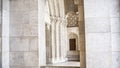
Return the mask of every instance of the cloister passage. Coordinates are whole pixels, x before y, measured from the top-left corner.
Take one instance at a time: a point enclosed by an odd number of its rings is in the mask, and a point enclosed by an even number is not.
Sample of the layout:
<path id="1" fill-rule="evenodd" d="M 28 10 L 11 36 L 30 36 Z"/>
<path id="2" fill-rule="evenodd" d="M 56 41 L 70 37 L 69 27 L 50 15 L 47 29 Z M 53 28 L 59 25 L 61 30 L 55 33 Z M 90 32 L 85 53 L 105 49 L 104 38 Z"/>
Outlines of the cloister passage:
<path id="1" fill-rule="evenodd" d="M 79 68 L 120 68 L 120 64 L 119 66 L 120 60 L 120 41 L 120 0 L 0 0 L 0 68 L 40 68 L 44 67 L 49 68 L 64 67 L 68 68 L 72 67 L 75 68 L 81 67 Z"/>

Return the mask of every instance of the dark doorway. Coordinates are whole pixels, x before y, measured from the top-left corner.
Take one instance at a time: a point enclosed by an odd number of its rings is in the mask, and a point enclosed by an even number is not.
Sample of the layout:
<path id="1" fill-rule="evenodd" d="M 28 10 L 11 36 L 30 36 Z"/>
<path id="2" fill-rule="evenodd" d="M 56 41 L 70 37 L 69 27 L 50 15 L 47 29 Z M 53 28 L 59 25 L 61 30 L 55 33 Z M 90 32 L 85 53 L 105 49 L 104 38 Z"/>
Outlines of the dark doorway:
<path id="1" fill-rule="evenodd" d="M 76 50 L 76 39 L 69 39 L 70 49 L 71 50 Z"/>

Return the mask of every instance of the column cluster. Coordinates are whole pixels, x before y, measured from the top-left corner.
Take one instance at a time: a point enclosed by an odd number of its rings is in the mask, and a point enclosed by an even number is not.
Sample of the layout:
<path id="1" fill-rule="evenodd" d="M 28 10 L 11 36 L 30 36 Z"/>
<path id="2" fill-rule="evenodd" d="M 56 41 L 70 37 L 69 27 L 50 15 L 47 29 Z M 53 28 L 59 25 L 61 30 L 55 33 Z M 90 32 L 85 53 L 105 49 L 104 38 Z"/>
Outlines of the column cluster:
<path id="1" fill-rule="evenodd" d="M 51 45 L 52 49 L 51 47 L 52 55 L 51 53 L 52 57 L 51 60 L 52 58 L 51 62 L 54 63 L 63 62 L 67 60 L 66 58 L 67 48 L 67 30 L 66 19 L 64 18 L 51 16 L 50 18 L 51 20 Z"/>

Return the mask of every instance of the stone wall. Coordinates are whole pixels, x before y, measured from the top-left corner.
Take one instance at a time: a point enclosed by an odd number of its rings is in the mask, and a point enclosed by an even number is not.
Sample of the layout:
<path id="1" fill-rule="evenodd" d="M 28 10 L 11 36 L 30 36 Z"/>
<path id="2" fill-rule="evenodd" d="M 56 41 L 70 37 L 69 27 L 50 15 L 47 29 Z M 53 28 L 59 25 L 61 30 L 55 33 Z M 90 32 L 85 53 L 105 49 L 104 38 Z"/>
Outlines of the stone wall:
<path id="1" fill-rule="evenodd" d="M 10 24 L 9 33 L 10 31 L 9 37 L 9 41 L 10 45 L 9 43 L 10 58 L 9 63 L 10 61 L 10 68 L 23 68 L 21 67 L 25 68 L 29 67 L 30 68 L 38 68 L 39 63 L 37 62 L 39 62 L 38 49 L 38 0 L 10 0 Z"/>
<path id="2" fill-rule="evenodd" d="M 112 53 L 111 55 L 112 51 L 111 40 L 112 39 L 111 36 L 112 35 L 111 33 L 111 29 L 110 16 L 112 13 L 109 11 L 114 8 L 113 6 L 109 7 L 109 5 L 108 5 L 110 1 L 111 0 L 84 0 L 85 17 L 85 21 L 86 37 L 86 64 L 87 68 L 111 68 L 112 66 Z M 113 3 L 112 1 L 111 3 Z M 115 68 L 114 66 L 113 68 Z"/>
<path id="3" fill-rule="evenodd" d="M 120 67 L 119 62 L 120 64 L 119 58 L 120 60 L 120 45 L 119 47 L 120 43 L 120 18 L 119 20 L 120 16 L 120 1 L 118 0 L 104 0 L 98 1 L 100 0 L 94 1 L 95 0 L 91 1 L 85 0 L 85 15 L 86 31 L 86 47 L 87 51 L 86 49 L 87 57 L 87 67 L 90 68 L 102 68 L 100 67 L 105 68 L 118 68 Z"/>

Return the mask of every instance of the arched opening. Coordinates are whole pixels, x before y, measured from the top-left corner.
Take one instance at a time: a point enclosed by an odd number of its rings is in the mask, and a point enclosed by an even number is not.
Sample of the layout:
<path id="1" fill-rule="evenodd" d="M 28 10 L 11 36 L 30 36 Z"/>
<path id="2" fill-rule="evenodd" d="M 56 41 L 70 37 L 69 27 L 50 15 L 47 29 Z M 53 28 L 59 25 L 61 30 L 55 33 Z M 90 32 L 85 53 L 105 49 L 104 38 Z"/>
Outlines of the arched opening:
<path id="1" fill-rule="evenodd" d="M 69 44 L 68 43 L 69 51 L 67 53 L 68 61 L 80 61 L 80 55 L 79 51 L 80 51 L 78 47 L 80 46 L 78 40 L 79 42 L 79 36 L 78 35 L 74 33 L 70 33 L 68 38 Z"/>
<path id="2" fill-rule="evenodd" d="M 80 67 L 80 58 L 83 62 L 82 63 L 82 65 L 84 60 L 83 55 L 84 55 L 82 50 L 86 50 L 85 49 L 81 48 L 85 46 L 84 44 L 85 39 L 84 38 L 85 34 L 84 27 L 84 20 L 80 18 L 84 17 L 83 16 L 81 11 L 84 11 L 82 10 L 84 9 L 80 8 L 84 6 L 79 4 L 81 3 L 77 3 L 76 1 L 80 2 L 77 0 L 64 0 L 60 1 L 52 0 L 48 0 L 46 4 L 47 8 L 45 9 L 48 11 L 44 13 L 46 13 L 45 18 L 45 27 L 46 31 L 45 29 L 46 35 L 45 33 L 46 37 L 46 64 L 49 66 L 63 66 L 65 63 L 65 67 L 66 66 L 69 66 Z M 74 7 L 69 7 L 69 5 L 71 5 Z M 70 65 L 69 62 L 73 64 L 74 65 Z M 67 64 L 68 62 L 68 65 L 66 65 Z M 82 58 L 81 57 L 82 54 Z M 69 1 L 71 2 L 68 2 Z"/>
<path id="3" fill-rule="evenodd" d="M 69 36 L 69 49 L 70 51 L 74 51 L 78 50 L 78 36 L 75 34 L 71 33 Z"/>

